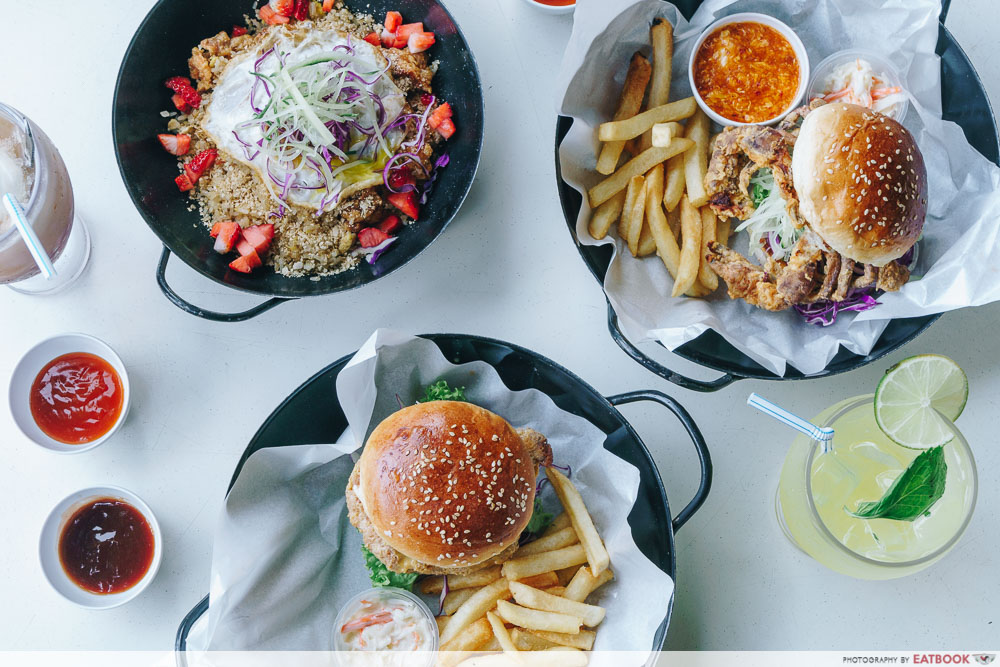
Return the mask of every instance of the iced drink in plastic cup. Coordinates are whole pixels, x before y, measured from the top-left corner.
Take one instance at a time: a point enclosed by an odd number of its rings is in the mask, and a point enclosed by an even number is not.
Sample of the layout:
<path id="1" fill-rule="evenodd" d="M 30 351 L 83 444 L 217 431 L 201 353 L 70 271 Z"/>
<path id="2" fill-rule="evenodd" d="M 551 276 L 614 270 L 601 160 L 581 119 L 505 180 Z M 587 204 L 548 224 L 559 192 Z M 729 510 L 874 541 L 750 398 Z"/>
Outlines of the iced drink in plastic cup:
<path id="1" fill-rule="evenodd" d="M 27 222 L 32 228 L 55 267 L 56 275 L 50 279 L 43 276 L 6 209 L 0 206 L 0 282 L 19 292 L 30 294 L 53 293 L 69 285 L 83 272 L 90 255 L 90 238 L 85 226 L 75 215 L 72 186 L 65 164 L 53 144 L 37 125 L 15 110 L 0 102 L 0 197 L 9 192 L 23 208 Z"/>

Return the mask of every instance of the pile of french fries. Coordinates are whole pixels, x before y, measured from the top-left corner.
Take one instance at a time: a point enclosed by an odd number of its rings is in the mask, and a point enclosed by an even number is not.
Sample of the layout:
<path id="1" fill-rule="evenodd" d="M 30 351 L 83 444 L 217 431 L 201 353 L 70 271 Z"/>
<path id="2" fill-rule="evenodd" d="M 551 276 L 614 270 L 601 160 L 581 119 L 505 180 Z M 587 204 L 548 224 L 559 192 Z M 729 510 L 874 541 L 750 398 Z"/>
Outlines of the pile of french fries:
<path id="1" fill-rule="evenodd" d="M 469 658 L 472 652 L 562 651 L 558 663 L 566 666 L 587 664 L 584 652 L 593 648 L 597 628 L 605 617 L 605 608 L 585 602 L 590 594 L 613 578 L 609 555 L 579 492 L 566 476 L 551 467 L 545 470 L 564 510 L 538 539 L 519 548 L 511 559 L 500 565 L 465 575 L 449 575 L 448 581 L 449 592 L 443 602 L 443 615 L 437 618 L 440 635 L 439 667 L 449 667 L 459 664 L 490 664 L 488 657 Z M 440 594 L 444 585 L 443 577 L 429 577 L 422 582 L 421 591 L 426 594 Z"/>
<path id="2" fill-rule="evenodd" d="M 633 257 L 641 258 L 657 253 L 674 280 L 673 296 L 705 297 L 718 287 L 718 278 L 705 259 L 709 242 L 727 243 L 730 233 L 729 219 L 720 221 L 706 204 L 708 199 L 704 184 L 709 159 L 710 121 L 692 97 L 670 102 L 669 96 L 673 55 L 673 28 L 665 19 L 657 19 L 651 28 L 653 64 L 637 51 L 631 59 L 621 97 L 614 119 L 601 125 L 598 138 L 602 143 L 596 170 L 607 177 L 588 191 L 592 215 L 587 229 L 594 239 L 603 239 L 617 222 L 617 234 L 626 244 Z M 632 158 L 619 166 L 623 153 L 628 153 Z"/>

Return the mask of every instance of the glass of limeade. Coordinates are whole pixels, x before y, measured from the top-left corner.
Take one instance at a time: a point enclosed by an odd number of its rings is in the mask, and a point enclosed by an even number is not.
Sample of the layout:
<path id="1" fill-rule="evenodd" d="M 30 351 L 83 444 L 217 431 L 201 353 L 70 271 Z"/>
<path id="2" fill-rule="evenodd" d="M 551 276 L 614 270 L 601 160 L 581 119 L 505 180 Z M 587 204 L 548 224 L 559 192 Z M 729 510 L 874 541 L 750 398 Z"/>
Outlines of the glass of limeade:
<path id="1" fill-rule="evenodd" d="M 65 164 L 51 141 L 35 123 L 11 107 L 0 103 L 0 197 L 9 192 L 23 209 L 26 221 L 32 228 L 57 272 L 51 279 L 43 276 L 5 207 L 0 203 L 0 283 L 24 294 L 51 294 L 63 289 L 82 274 L 90 255 L 90 238 L 85 226 L 75 213 L 73 190 Z"/>
<path id="2" fill-rule="evenodd" d="M 799 548 L 828 568 L 859 579 L 882 580 L 913 574 L 938 561 L 954 547 L 969 524 L 976 503 L 978 483 L 975 460 L 967 442 L 954 423 L 939 415 L 954 437 L 942 447 L 947 470 L 944 494 L 923 514 L 911 521 L 884 518 L 866 519 L 853 517 L 847 510 L 856 511 L 860 502 L 878 501 L 923 450 L 904 447 L 887 438 L 876 421 L 873 403 L 874 394 L 850 398 L 823 411 L 813 421 L 817 426 L 834 428 L 835 435 L 829 451 L 817 440 L 801 435 L 795 439 L 783 464 L 776 501 L 778 519 L 787 537 Z"/>

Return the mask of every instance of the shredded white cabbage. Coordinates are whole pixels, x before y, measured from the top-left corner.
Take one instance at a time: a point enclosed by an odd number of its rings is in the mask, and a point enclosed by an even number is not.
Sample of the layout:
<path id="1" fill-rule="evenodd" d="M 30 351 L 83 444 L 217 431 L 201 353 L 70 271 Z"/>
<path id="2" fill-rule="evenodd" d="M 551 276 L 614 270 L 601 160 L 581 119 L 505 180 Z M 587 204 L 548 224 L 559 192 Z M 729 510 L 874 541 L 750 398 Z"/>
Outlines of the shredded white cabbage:
<path id="1" fill-rule="evenodd" d="M 763 262 L 768 257 L 761 240 L 769 245 L 775 258 L 785 260 L 789 257 L 802 232 L 788 213 L 785 200 L 775 182 L 770 169 L 765 168 L 757 171 L 750 180 L 751 195 L 758 188 L 767 192 L 766 196 L 757 207 L 753 214 L 739 225 L 735 231 L 748 231 L 751 253 Z"/>

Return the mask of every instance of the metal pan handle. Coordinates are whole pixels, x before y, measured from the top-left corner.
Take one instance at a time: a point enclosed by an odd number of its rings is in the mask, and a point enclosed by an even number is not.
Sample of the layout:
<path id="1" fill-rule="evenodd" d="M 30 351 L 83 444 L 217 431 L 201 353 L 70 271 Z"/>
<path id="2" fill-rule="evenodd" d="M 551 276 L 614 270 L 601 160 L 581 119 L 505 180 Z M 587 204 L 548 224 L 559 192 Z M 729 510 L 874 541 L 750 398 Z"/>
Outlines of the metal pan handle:
<path id="1" fill-rule="evenodd" d="M 950 8 L 951 0 L 943 0 L 941 10 L 939 17 L 939 22 L 943 25 L 946 21 Z"/>
<path id="2" fill-rule="evenodd" d="M 661 377 L 683 388 L 695 391 L 706 392 L 712 392 L 717 391 L 740 379 L 745 379 L 741 376 L 727 373 L 714 380 L 704 381 L 693 379 L 675 372 L 655 361 L 640 351 L 625 335 L 620 326 L 617 315 L 609 301 L 608 306 L 608 328 L 612 338 L 623 351 L 634 360 L 647 369 Z"/>
<path id="3" fill-rule="evenodd" d="M 672 520 L 673 529 L 675 533 L 683 526 L 704 503 L 711 489 L 713 469 L 710 453 L 700 430 L 686 409 L 671 397 L 659 391 L 653 390 L 626 392 L 606 398 L 613 407 L 641 401 L 649 401 L 657 403 L 669 409 L 681 423 L 690 437 L 698 455 L 701 471 L 701 478 L 699 487 L 693 498 Z"/>
<path id="4" fill-rule="evenodd" d="M 236 313 L 221 313 L 201 308 L 188 302 L 178 295 L 168 284 L 165 275 L 168 262 L 171 252 L 165 245 L 157 269 L 157 281 L 161 290 L 168 300 L 181 309 L 190 314 L 208 320 L 222 322 L 238 322 L 245 321 L 295 298 L 274 297 L 248 310 Z"/>

